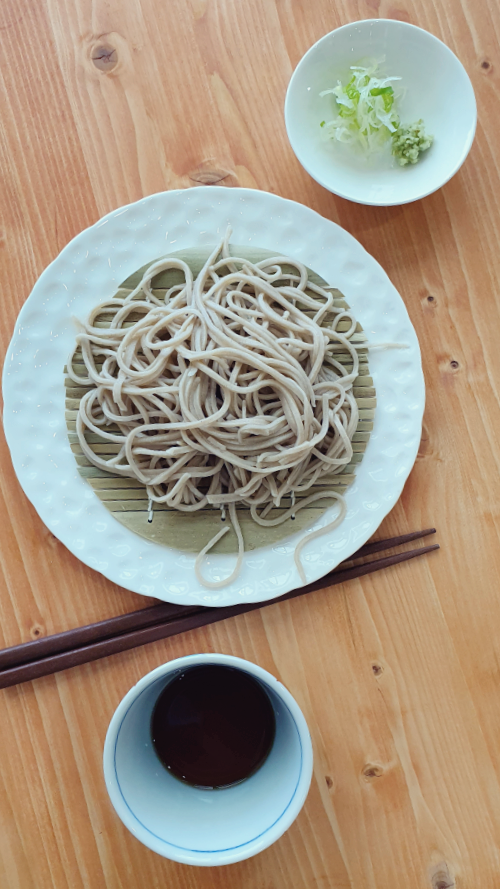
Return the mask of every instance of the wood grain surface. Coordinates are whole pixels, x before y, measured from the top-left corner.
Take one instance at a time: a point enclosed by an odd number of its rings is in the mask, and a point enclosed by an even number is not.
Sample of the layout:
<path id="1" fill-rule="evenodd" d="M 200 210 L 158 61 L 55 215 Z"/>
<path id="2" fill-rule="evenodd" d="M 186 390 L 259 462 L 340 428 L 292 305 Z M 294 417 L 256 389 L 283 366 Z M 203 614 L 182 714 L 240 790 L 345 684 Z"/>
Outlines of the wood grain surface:
<path id="1" fill-rule="evenodd" d="M 2 0 L 0 7 L 0 174 L 1 350 L 4 355 L 20 309 L 41 271 L 72 237 L 109 210 L 159 190 L 217 183 L 259 188 L 302 202 L 343 226 L 382 264 L 403 296 L 421 343 L 427 387 L 427 405 L 420 454 L 400 501 L 379 530 L 385 536 L 436 524 L 441 552 L 377 575 L 266 609 L 0 693 L 0 886 L 4 889 L 161 889 L 393 889 L 497 889 L 500 885 L 500 595 L 500 355 L 499 242 L 500 11 L 496 0 L 314 0 Z M 199 651 L 220 651 L 249 658 L 281 678 L 301 705 L 311 728 L 315 754 L 314 778 L 306 805 L 290 830 L 272 847 L 247 862 L 218 869 L 189 868 L 164 860 L 140 845 L 115 816 L 103 783 L 101 757 L 107 725 L 120 698 L 145 672 L 172 657 Z M 305 50 L 323 34 L 350 20 L 387 16 L 420 25 L 444 40 L 461 58 L 473 82 L 480 110 L 477 137 L 464 167 L 443 189 L 416 204 L 392 208 L 367 208 L 334 197 L 312 181 L 297 162 L 286 139 L 282 110 L 288 78 Z M 44 527 L 18 485 L 2 437 L 0 487 L 0 644 L 10 645 L 138 608 L 150 602 L 112 584 L 79 562 Z"/>

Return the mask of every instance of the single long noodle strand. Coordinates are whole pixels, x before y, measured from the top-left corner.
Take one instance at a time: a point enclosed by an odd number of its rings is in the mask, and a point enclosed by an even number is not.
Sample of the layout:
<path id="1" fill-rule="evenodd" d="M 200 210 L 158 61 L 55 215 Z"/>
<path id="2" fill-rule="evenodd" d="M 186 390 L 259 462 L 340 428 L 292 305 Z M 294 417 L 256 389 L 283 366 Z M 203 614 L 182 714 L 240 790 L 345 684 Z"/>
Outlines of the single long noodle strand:
<path id="1" fill-rule="evenodd" d="M 347 510 L 347 506 L 345 500 L 342 496 L 337 494 L 335 498 L 339 501 L 340 510 L 338 515 L 334 520 L 323 527 L 315 530 L 307 534 L 297 545 L 294 552 L 294 560 L 298 571 L 302 581 L 305 584 L 307 580 L 300 558 L 300 554 L 302 550 L 310 541 L 331 531 L 338 527 L 345 517 Z"/>
<path id="2" fill-rule="evenodd" d="M 230 518 L 237 537 L 238 545 L 238 552 L 235 566 L 229 577 L 219 581 L 210 581 L 203 577 L 201 573 L 201 563 L 203 558 L 210 550 L 225 534 L 229 529 L 227 526 L 219 531 L 200 552 L 195 561 L 195 574 L 197 579 L 200 584 L 210 589 L 215 590 L 220 589 L 230 584 L 240 573 L 244 552 L 244 541 L 236 511 L 235 505 L 230 503 L 229 510 Z"/>
<path id="3" fill-rule="evenodd" d="M 195 280 L 185 261 L 166 257 L 147 268 L 139 285 L 126 296 L 104 301 L 92 310 L 84 323 L 78 322 L 75 350 L 68 360 L 68 375 L 78 386 L 93 386 L 80 400 L 76 428 L 83 453 L 92 464 L 117 475 L 137 479 L 147 487 L 149 520 L 154 502 L 189 513 L 211 506 L 215 509 L 227 508 L 239 545 L 235 568 L 226 580 L 214 582 L 202 578 L 202 559 L 229 529 L 224 527 L 201 551 L 194 566 L 199 583 L 216 590 L 232 582 L 240 571 L 244 547 L 236 506 L 249 508 L 253 520 L 262 525 L 279 525 L 316 500 L 332 498 L 340 503 L 339 516 L 324 529 L 305 536 L 296 549 L 295 558 L 302 581 L 306 579 L 299 557 L 304 544 L 338 525 L 346 513 L 343 496 L 326 488 L 297 500 L 295 495 L 339 472 L 353 459 L 352 438 L 358 424 L 358 409 L 352 386 L 359 373 L 359 348 L 366 348 L 351 312 L 335 305 L 331 289 L 312 283 L 305 265 L 280 254 L 255 263 L 229 253 L 230 228 L 217 247 L 213 249 Z M 168 288 L 164 299 L 154 294 L 154 277 L 172 268 L 185 280 Z M 110 444 L 113 455 L 95 454 L 86 437 L 91 432 Z M 270 511 L 290 496 L 292 506 L 276 516 Z M 336 359 L 338 353 L 347 353 L 351 368 Z"/>

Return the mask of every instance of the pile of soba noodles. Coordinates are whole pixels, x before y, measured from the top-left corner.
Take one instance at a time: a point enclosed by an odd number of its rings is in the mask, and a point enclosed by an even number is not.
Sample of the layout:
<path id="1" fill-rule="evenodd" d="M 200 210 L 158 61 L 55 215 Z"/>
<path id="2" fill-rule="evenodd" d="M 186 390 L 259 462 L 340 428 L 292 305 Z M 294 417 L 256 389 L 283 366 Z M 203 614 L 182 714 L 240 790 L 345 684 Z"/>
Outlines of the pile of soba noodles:
<path id="1" fill-rule="evenodd" d="M 80 347 L 87 375 L 76 374 L 73 354 L 68 362 L 69 377 L 80 385 L 93 387 L 81 399 L 76 426 L 82 451 L 93 465 L 116 475 L 137 479 L 146 486 L 151 518 L 153 502 L 188 512 L 210 506 L 228 514 L 239 544 L 236 564 L 230 576 L 214 583 L 201 576 L 202 558 L 229 528 L 228 522 L 197 556 L 195 568 L 199 582 L 213 589 L 229 584 L 239 572 L 245 548 L 236 507 L 247 506 L 254 521 L 262 526 L 279 524 L 316 500 L 328 498 L 339 503 L 335 520 L 321 529 L 305 535 L 295 549 L 295 563 L 305 583 L 299 552 L 308 541 L 340 524 L 346 512 L 343 496 L 327 489 L 307 494 L 324 476 L 340 472 L 353 456 L 351 440 L 359 422 L 352 384 L 358 374 L 358 354 L 351 340 L 357 323 L 348 311 L 334 306 L 332 292 L 309 281 L 306 267 L 287 256 L 275 256 L 256 263 L 229 254 L 230 230 L 210 255 L 196 279 L 184 260 L 170 257 L 150 265 L 136 289 L 124 297 L 114 297 L 96 306 L 78 330 L 75 351 Z M 161 299 L 153 293 L 154 277 L 166 269 L 181 269 L 184 281 L 170 288 Z M 119 445 L 119 452 L 107 458 L 94 453 L 85 438 L 86 432 L 96 433 L 107 442 Z M 339 351 L 351 353 L 351 371 L 335 358 Z M 94 323 L 103 310 L 112 317 L 107 329 Z M 268 516 L 274 506 L 286 507 L 276 519 Z M 347 330 L 339 332 L 339 323 L 347 321 Z"/>

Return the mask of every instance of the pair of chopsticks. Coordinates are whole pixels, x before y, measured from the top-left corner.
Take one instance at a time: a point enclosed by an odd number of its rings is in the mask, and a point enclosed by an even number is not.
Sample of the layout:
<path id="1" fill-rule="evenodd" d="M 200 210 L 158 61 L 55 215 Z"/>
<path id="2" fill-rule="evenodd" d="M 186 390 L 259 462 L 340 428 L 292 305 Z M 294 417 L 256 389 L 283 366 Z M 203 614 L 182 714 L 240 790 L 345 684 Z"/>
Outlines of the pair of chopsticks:
<path id="1" fill-rule="evenodd" d="M 345 564 L 436 533 L 432 528 L 366 544 L 334 571 L 317 581 L 269 601 L 221 607 L 186 606 L 164 603 L 12 647 L 0 651 L 0 688 L 5 688 L 86 663 L 235 616 L 278 603 L 363 576 L 438 549 L 437 544 L 395 554 L 346 568 Z"/>

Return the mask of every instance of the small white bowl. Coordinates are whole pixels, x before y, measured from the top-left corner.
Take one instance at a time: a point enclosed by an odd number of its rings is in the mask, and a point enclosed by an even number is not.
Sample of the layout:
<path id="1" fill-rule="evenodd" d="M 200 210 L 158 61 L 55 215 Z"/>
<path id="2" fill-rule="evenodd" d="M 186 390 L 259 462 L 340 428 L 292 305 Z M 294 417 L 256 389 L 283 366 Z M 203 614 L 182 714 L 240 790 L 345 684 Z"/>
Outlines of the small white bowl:
<path id="1" fill-rule="evenodd" d="M 310 48 L 299 63 L 289 83 L 285 103 L 285 122 L 290 143 L 300 163 L 315 180 L 334 194 L 358 203 L 387 206 L 410 203 L 436 191 L 456 173 L 466 158 L 474 138 L 477 115 L 475 98 L 471 82 L 462 64 L 447 46 L 427 31 L 401 21 L 374 19 L 348 24 L 326 35 Z M 334 87 L 339 79 L 345 84 L 350 76 L 350 67 L 368 59 L 385 59 L 381 68 L 386 76 L 402 76 L 401 85 L 406 91 L 397 104 L 402 123 L 411 123 L 422 118 L 427 132 L 434 136 L 434 142 L 415 165 L 399 166 L 391 156 L 389 146 L 386 153 L 368 160 L 347 146 L 329 139 L 319 125 L 335 116 L 335 98 L 331 95 L 320 98 L 320 91 Z"/>
<path id="2" fill-rule="evenodd" d="M 176 659 L 157 668 L 142 678 L 124 697 L 112 718 L 106 737 L 103 760 L 105 781 L 114 808 L 125 825 L 143 844 L 164 857 L 187 864 L 202 866 L 220 866 L 247 859 L 271 845 L 290 827 L 303 806 L 311 783 L 313 761 L 312 746 L 307 724 L 299 707 L 287 689 L 273 676 L 255 664 L 235 657 L 221 654 L 197 654 Z M 233 787 L 211 790 L 192 787 L 174 778 L 161 763 L 152 745 L 150 727 L 153 708 L 165 686 L 187 668 L 201 664 L 225 665 L 248 672 L 263 685 L 269 696 L 275 712 L 276 732 L 271 751 L 262 766 L 248 779 Z"/>

